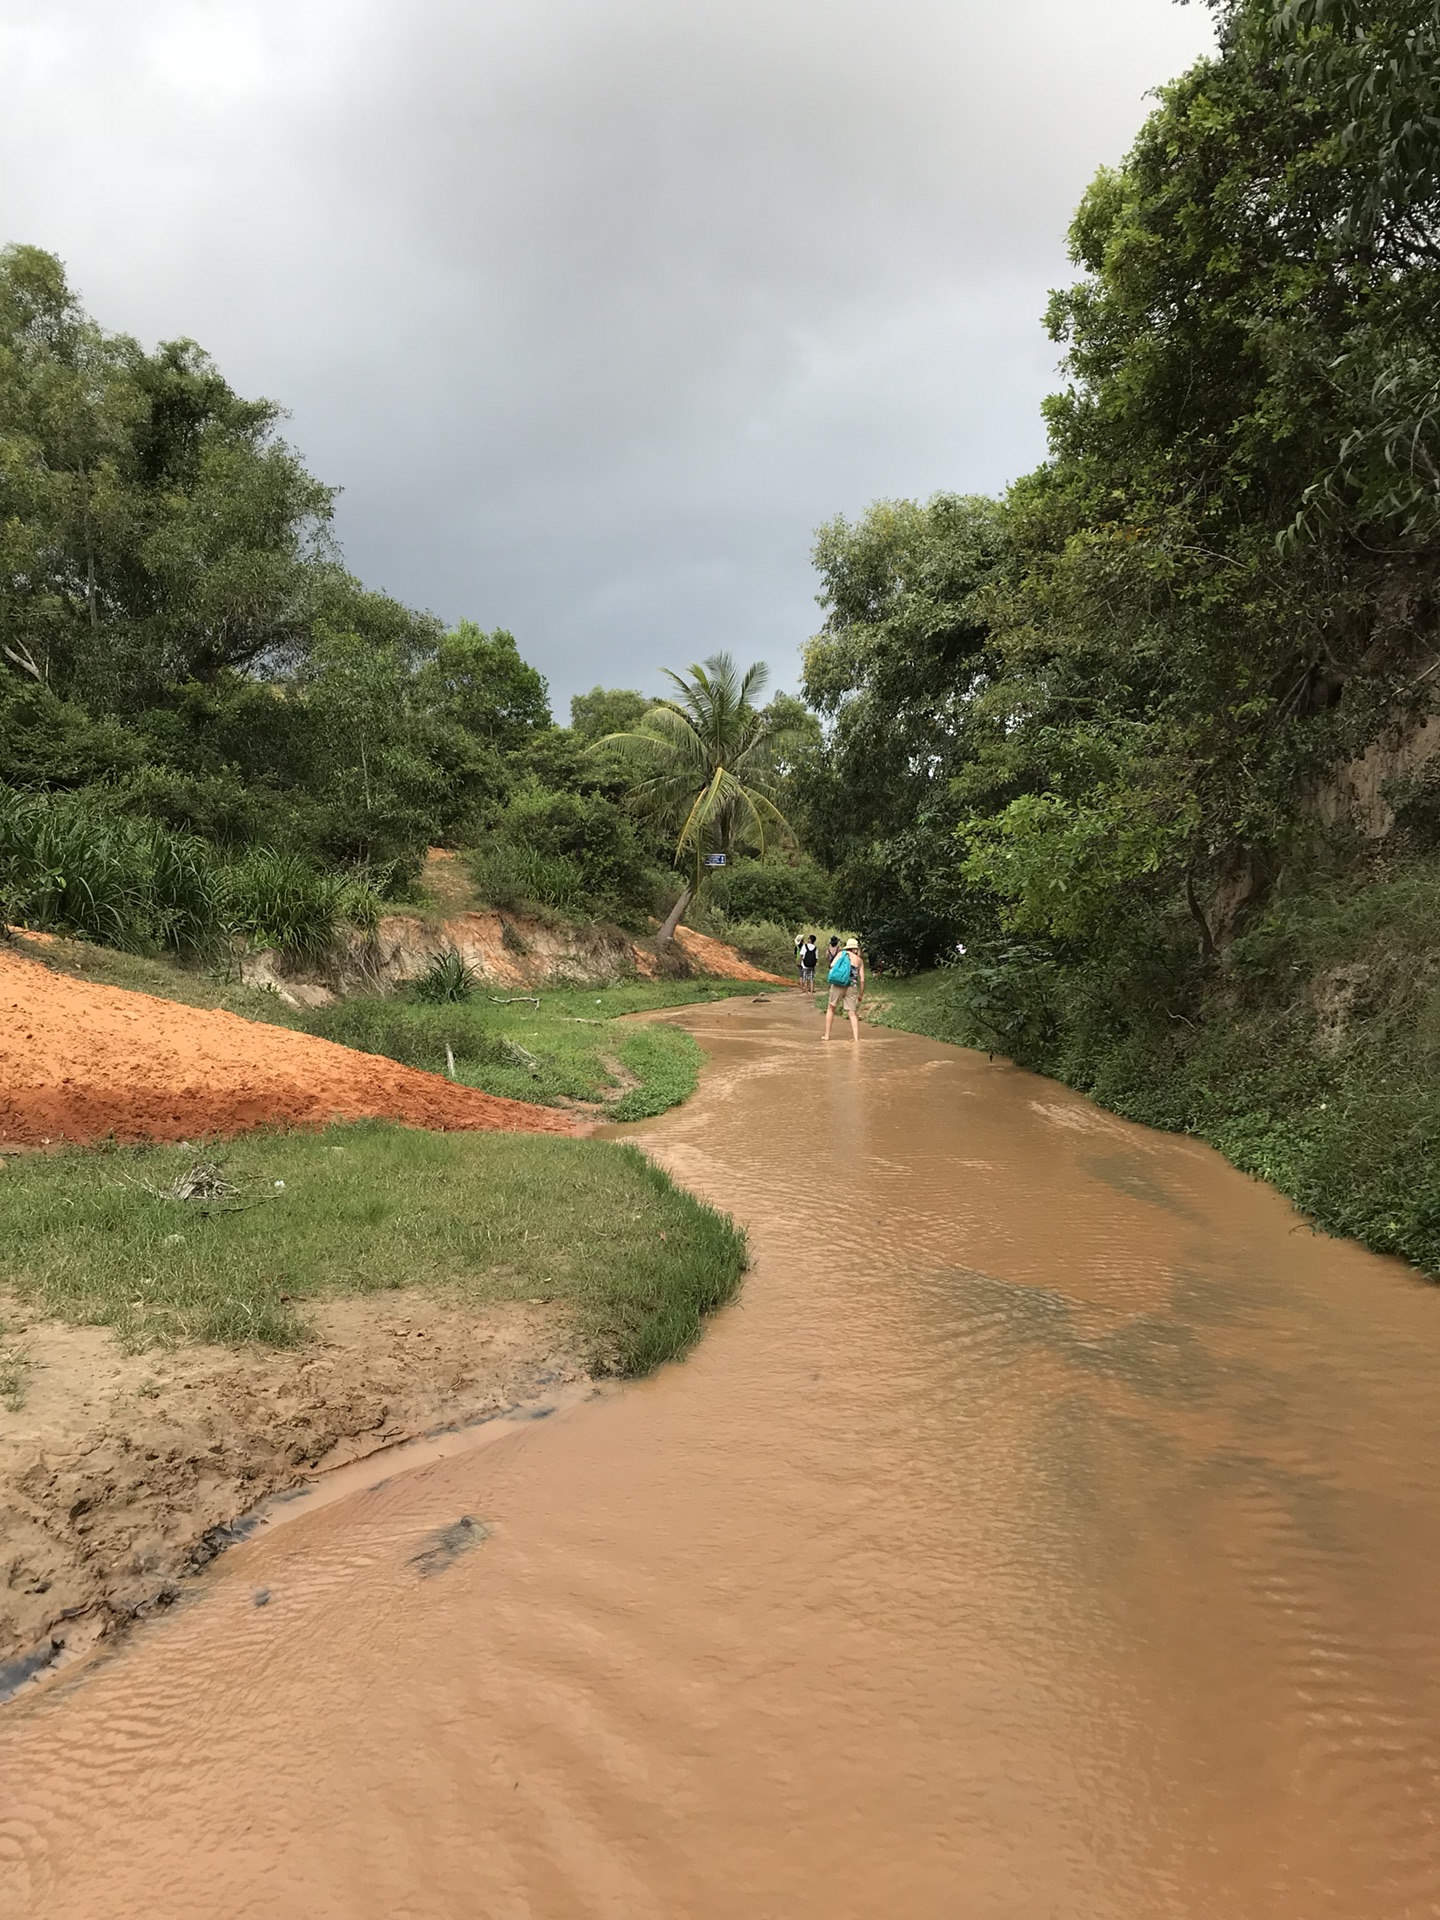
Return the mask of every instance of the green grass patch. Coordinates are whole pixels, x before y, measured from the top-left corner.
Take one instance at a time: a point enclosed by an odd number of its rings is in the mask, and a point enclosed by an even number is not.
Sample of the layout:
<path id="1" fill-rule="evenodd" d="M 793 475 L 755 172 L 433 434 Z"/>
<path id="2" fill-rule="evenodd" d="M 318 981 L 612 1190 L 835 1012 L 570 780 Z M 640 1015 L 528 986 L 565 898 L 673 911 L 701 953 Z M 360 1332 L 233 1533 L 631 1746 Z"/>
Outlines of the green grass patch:
<path id="1" fill-rule="evenodd" d="M 465 1304 L 543 1297 L 569 1306 L 591 1365 L 601 1371 L 638 1374 L 686 1350 L 706 1315 L 731 1296 L 747 1263 L 744 1236 L 728 1219 L 684 1192 L 635 1148 L 613 1142 L 502 1134 L 432 1134 L 374 1122 L 306 1134 L 252 1135 L 216 1152 L 215 1163 L 232 1193 L 207 1202 L 169 1196 L 197 1160 L 193 1148 L 153 1148 L 12 1157 L 0 1179 L 0 1279 L 24 1301 L 71 1322 L 109 1326 L 131 1347 L 194 1340 L 292 1345 L 307 1337 L 306 1302 L 423 1285 Z"/>
<path id="2" fill-rule="evenodd" d="M 659 1114 L 688 1097 L 696 1085 L 702 1053 L 689 1033 L 667 1026 L 628 1029 L 614 1024 L 626 1014 L 755 993 L 753 982 L 695 981 L 624 981 L 605 986 L 536 992 L 533 997 L 494 996 L 483 990 L 462 1001 L 434 1006 L 403 996 L 347 1000 L 307 1016 L 306 1029 L 325 1038 L 433 1072 L 446 1072 L 448 1046 L 458 1080 L 496 1095 L 547 1105 L 580 1102 L 610 1103 L 615 1119 L 634 1120 Z"/>
<path id="3" fill-rule="evenodd" d="M 933 972 L 896 979 L 871 980 L 871 992 L 867 997 L 867 1017 L 870 1023 L 912 1032 L 952 1044 L 971 1046 L 978 1044 L 972 1030 L 947 988 L 949 981 L 946 973 Z"/>
<path id="4" fill-rule="evenodd" d="M 678 1028 L 656 1026 L 637 1029 L 622 1041 L 617 1051 L 620 1064 L 641 1083 L 626 1093 L 612 1109 L 612 1118 L 621 1121 L 633 1121 L 655 1116 L 686 1100 L 695 1090 L 704 1054 L 692 1035 Z"/>

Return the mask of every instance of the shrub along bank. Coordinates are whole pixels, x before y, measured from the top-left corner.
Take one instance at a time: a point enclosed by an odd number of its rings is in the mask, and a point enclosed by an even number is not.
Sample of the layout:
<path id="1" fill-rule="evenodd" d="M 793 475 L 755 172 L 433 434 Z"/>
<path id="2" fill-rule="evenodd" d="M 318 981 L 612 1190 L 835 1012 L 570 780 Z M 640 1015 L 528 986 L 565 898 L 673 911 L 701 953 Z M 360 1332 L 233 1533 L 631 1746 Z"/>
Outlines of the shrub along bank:
<path id="1" fill-rule="evenodd" d="M 1318 874 L 1281 890 L 1215 964 L 1197 970 L 1193 943 L 1182 923 L 1156 923 L 1148 943 L 1120 942 L 1108 953 L 1075 958 L 1038 943 L 998 941 L 940 970 L 886 983 L 873 1019 L 954 1043 L 982 1047 L 1073 1085 L 1116 1112 L 1149 1125 L 1199 1135 L 1243 1169 L 1279 1186 L 1319 1227 L 1411 1261 L 1440 1279 L 1440 961 L 1433 935 L 1440 918 L 1440 861 L 1416 857 L 1381 871 Z"/>
<path id="2" fill-rule="evenodd" d="M 684 1352 L 707 1314 L 732 1295 L 746 1264 L 744 1236 L 728 1219 L 688 1195 L 634 1148 L 614 1143 L 519 1135 L 440 1135 L 369 1122 L 315 1134 L 251 1135 L 214 1156 L 221 1186 L 209 1199 L 176 1197 L 197 1159 L 190 1147 L 12 1157 L 0 1179 L 0 1278 L 23 1301 L 74 1323 L 109 1326 L 131 1347 L 186 1340 L 293 1344 L 306 1336 L 305 1304 L 323 1297 L 422 1287 L 470 1305 L 540 1297 L 569 1307 L 592 1369 L 634 1374 Z"/>

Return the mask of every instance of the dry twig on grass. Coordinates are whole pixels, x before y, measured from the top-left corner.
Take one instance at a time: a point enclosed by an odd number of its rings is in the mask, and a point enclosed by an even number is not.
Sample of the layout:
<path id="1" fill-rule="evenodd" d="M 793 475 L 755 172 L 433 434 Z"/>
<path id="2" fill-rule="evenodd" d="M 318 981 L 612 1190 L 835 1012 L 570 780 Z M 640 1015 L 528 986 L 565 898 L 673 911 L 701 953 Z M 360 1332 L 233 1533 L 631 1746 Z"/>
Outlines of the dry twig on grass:
<path id="1" fill-rule="evenodd" d="M 247 1199 L 242 1198 L 242 1189 L 227 1179 L 218 1164 L 198 1160 L 167 1186 L 162 1188 L 143 1182 L 145 1190 L 158 1200 L 191 1205 L 204 1215 L 239 1213 L 269 1204 L 284 1190 L 284 1181 L 273 1182 L 275 1190 Z"/>
<path id="2" fill-rule="evenodd" d="M 185 1202 L 211 1203 L 218 1200 L 238 1198 L 242 1189 L 226 1179 L 220 1167 L 210 1162 L 198 1161 L 165 1188 L 148 1188 L 157 1198 Z"/>

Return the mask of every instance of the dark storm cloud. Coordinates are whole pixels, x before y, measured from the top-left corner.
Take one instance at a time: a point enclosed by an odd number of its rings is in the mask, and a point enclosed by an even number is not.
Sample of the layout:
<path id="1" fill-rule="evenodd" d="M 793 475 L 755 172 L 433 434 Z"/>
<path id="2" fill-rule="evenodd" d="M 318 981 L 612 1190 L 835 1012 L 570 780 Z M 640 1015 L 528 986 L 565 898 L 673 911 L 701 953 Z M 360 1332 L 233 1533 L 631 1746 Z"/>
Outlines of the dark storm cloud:
<path id="1" fill-rule="evenodd" d="M 1047 287 L 1064 278 L 1063 228 L 1095 166 L 1120 157 L 1144 114 L 1144 95 L 1203 48 L 1205 14 L 1160 0 L 770 0 L 518 0 L 463 6 L 458 0 L 50 1 L 44 10 L 1 0 L 0 231 L 60 251 L 99 318 L 147 337 L 193 334 L 241 387 L 282 398 L 314 469 L 344 486 L 339 526 L 351 564 L 368 580 L 445 614 L 510 625 L 561 696 L 594 682 L 654 684 L 657 667 L 728 644 L 789 674 L 815 618 L 807 552 L 816 522 L 881 495 L 997 487 L 1040 457 L 1037 400 L 1052 382 L 1054 353 L 1039 324 Z"/>

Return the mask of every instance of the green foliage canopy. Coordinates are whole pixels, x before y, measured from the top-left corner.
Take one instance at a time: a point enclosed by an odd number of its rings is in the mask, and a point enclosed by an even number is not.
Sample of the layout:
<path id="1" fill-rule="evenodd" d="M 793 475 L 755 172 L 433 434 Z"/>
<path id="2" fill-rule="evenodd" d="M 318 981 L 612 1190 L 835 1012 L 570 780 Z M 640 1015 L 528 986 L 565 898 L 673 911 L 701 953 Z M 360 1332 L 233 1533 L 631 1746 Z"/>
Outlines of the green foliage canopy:
<path id="1" fill-rule="evenodd" d="M 88 317 L 55 258 L 32 247 L 0 252 L 0 818 L 0 889 L 15 912 L 127 945 L 212 946 L 232 932 L 307 947 L 368 907 L 371 887 L 403 887 L 432 843 L 485 845 L 520 901 L 539 895 L 570 907 L 643 916 L 654 896 L 657 847 L 621 806 L 622 777 L 584 754 L 597 729 L 637 720 L 647 704 L 636 694 L 596 692 L 577 703 L 578 733 L 553 725 L 545 683 L 507 632 L 463 620 L 454 628 L 363 586 L 344 570 L 330 534 L 333 490 L 313 478 L 279 432 L 280 408 L 237 395 L 197 345 L 180 340 L 149 351 Z"/>
<path id="2" fill-rule="evenodd" d="M 898 957 L 927 958 L 957 931 L 993 938 L 1006 926 L 1077 950 L 1103 948 L 1171 911 L 1187 916 L 1206 955 L 1236 900 L 1255 897 L 1314 841 L 1315 816 L 1302 802 L 1330 769 L 1427 704 L 1437 651 L 1437 564 L 1440 560 L 1440 135 L 1434 10 L 1413 0 L 1239 0 L 1217 7 L 1220 49 L 1167 89 L 1123 166 L 1098 175 L 1071 228 L 1078 283 L 1052 298 L 1049 327 L 1065 351 L 1066 386 L 1046 406 L 1051 458 L 998 503 L 886 504 L 822 531 L 817 551 L 827 625 L 807 657 L 806 692 L 828 721 L 815 817 L 836 822 L 825 851 L 840 862 L 841 910 L 883 932 Z"/>

